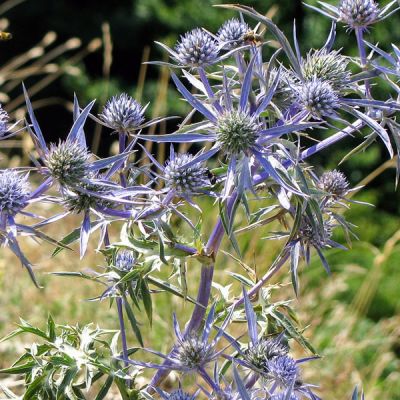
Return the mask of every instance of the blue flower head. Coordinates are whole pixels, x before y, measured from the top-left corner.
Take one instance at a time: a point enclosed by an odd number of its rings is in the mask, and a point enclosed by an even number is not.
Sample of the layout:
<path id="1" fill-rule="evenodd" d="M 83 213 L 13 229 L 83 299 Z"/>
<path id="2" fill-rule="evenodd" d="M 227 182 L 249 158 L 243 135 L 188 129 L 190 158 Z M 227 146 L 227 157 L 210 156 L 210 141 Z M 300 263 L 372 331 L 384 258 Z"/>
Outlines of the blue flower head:
<path id="1" fill-rule="evenodd" d="M 339 107 L 338 95 L 329 82 L 319 79 L 314 77 L 311 81 L 304 82 L 296 87 L 297 100 L 302 108 L 307 111 L 314 117 L 319 119 L 326 116 L 330 116 L 335 114 L 335 109 Z"/>
<path id="2" fill-rule="evenodd" d="M 335 90 L 341 90 L 347 88 L 349 85 L 351 73 L 348 69 L 349 59 L 341 55 L 339 51 L 327 51 L 326 49 L 316 50 L 312 50 L 308 52 L 306 58 L 302 59 L 301 68 L 303 76 L 306 81 L 310 81 L 314 79 L 318 79 L 330 83 Z"/>
<path id="3" fill-rule="evenodd" d="M 366 27 L 376 22 L 379 18 L 380 10 L 378 4 L 373 0 L 341 0 L 339 7 L 339 20 L 346 24 L 351 28 L 362 27 Z"/>
<path id="4" fill-rule="evenodd" d="M 194 400 L 197 396 L 197 394 L 191 395 L 189 393 L 185 392 L 181 389 L 174 390 L 173 392 L 169 393 L 163 391 L 158 388 L 156 388 L 157 393 L 161 396 L 162 399 L 167 400 Z"/>
<path id="5" fill-rule="evenodd" d="M 333 171 L 329 171 L 324 173 L 319 179 L 317 186 L 323 191 L 332 196 L 337 197 L 344 197 L 349 191 L 349 183 L 347 179 L 343 173 L 334 169 Z"/>
<path id="6" fill-rule="evenodd" d="M 126 272 L 129 272 L 134 266 L 136 262 L 136 258 L 133 252 L 129 250 L 122 250 L 117 253 L 117 254 L 115 258 L 115 266 L 118 270 Z"/>
<path id="7" fill-rule="evenodd" d="M 194 67 L 203 67 L 211 65 L 218 59 L 219 49 L 218 42 L 206 31 L 200 28 L 196 28 L 182 36 L 175 48 L 175 58 L 178 63 L 183 66 Z"/>
<path id="8" fill-rule="evenodd" d="M 89 165 L 88 163 L 90 155 L 85 147 L 82 146 L 79 142 L 66 140 L 68 141 L 60 141 L 58 145 L 51 144 L 49 151 L 46 155 L 44 162 L 51 176 L 62 185 L 67 185 L 74 186 L 79 185 L 82 180 L 89 174 Z"/>
<path id="9" fill-rule="evenodd" d="M 244 41 L 244 36 L 250 29 L 247 23 L 239 21 L 237 18 L 233 18 L 228 20 L 222 25 L 218 31 L 217 36 L 221 43 L 223 43 L 225 49 L 232 49 L 243 45 Z"/>
<path id="10" fill-rule="evenodd" d="M 172 152 L 171 157 L 164 167 L 164 178 L 166 183 L 166 187 L 176 190 L 181 193 L 188 193 L 195 192 L 210 185 L 210 182 L 208 176 L 208 169 L 204 167 L 199 163 L 186 167 L 185 165 L 189 163 L 193 160 L 194 156 L 187 153 L 181 154 Z"/>
<path id="11" fill-rule="evenodd" d="M 108 100 L 102 112 L 99 116 L 106 126 L 119 132 L 126 132 L 133 131 L 140 128 L 140 126 L 144 121 L 144 116 L 145 108 L 137 101 L 125 93 L 115 96 Z"/>
<path id="12" fill-rule="evenodd" d="M 14 216 L 27 205 L 30 195 L 30 187 L 27 179 L 27 175 L 23 175 L 11 169 L 0 171 L 0 214 L 5 215 Z"/>
<path id="13" fill-rule="evenodd" d="M 287 355 L 276 357 L 268 361 L 267 365 L 268 371 L 268 376 L 272 381 L 276 383 L 281 387 L 287 388 L 292 387 L 298 378 L 299 374 L 299 369 L 295 360 Z"/>

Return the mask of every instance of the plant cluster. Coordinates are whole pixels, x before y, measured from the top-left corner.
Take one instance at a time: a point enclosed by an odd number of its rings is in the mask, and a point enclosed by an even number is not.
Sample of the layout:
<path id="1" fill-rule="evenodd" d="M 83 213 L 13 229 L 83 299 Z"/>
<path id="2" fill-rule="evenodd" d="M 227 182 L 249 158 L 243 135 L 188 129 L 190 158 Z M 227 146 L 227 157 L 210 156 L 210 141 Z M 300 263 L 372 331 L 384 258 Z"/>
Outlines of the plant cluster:
<path id="1" fill-rule="evenodd" d="M 271 302 L 267 283 L 288 264 L 294 291 L 299 296 L 299 268 L 315 251 L 327 273 L 331 271 L 324 252 L 330 248 L 347 249 L 333 239 L 335 230 L 342 229 L 348 242 L 354 237 L 353 226 L 341 213 L 354 202 L 351 197 L 355 190 L 340 170 L 320 172 L 306 161 L 344 139 L 363 138 L 349 156 L 361 151 L 376 141 L 382 141 L 391 158 L 400 151 L 400 126 L 396 120 L 400 107 L 400 51 L 393 44 L 393 55 L 364 40 L 368 28 L 396 11 L 395 0 L 382 9 L 374 0 L 341 0 L 337 7 L 321 2 L 318 11 L 334 21 L 323 48 L 301 54 L 294 26 L 293 47 L 280 29 L 269 19 L 244 5 L 222 5 L 239 13 L 239 17 L 226 22 L 215 35 L 200 27 L 184 34 L 173 49 L 159 43 L 170 54 L 171 62 L 154 62 L 169 67 L 174 85 L 192 109 L 174 132 L 164 135 L 147 133 L 145 129 L 169 118 L 146 120 L 144 106 L 125 93 L 111 98 L 98 116 L 91 114 L 94 101 L 82 108 L 74 98 L 73 126 L 65 139 L 56 144 L 47 144 L 24 86 L 29 120 L 24 129 L 10 123 L 7 113 L 0 108 L 0 138 L 5 139 L 16 134 L 29 134 L 37 148 L 30 167 L 0 170 L 0 243 L 14 253 L 39 287 L 32 265 L 18 244 L 24 236 L 53 243 L 55 256 L 77 242 L 83 259 L 94 231 L 99 232 L 97 250 L 104 255 L 104 266 L 85 272 L 57 272 L 63 276 L 90 280 L 101 287 L 95 300 L 115 303 L 120 327 L 117 333 L 90 327 L 56 325 L 50 317 L 46 332 L 24 322 L 5 339 L 30 331 L 39 338 L 5 373 L 25 374 L 26 390 L 23 399 L 86 399 L 88 389 L 97 388 L 96 399 L 103 399 L 114 385 L 123 399 L 193 399 L 202 397 L 214 399 L 264 399 L 281 400 L 318 399 L 318 382 L 304 382 L 302 371 L 318 363 L 318 353 L 304 336 L 289 301 Z M 282 241 L 280 254 L 261 277 L 246 265 L 247 275 L 230 273 L 242 291 L 231 294 L 237 285 L 226 288 L 224 298 L 214 301 L 211 291 L 223 238 L 227 236 L 227 254 L 244 265 L 238 230 L 250 231 L 271 223 L 275 232 L 267 239 Z M 152 324 L 154 298 L 161 290 L 193 304 L 193 314 L 182 330 L 175 315 L 170 318 L 176 337 L 175 345 L 165 354 L 148 346 L 141 332 L 144 317 Z M 88 117 L 112 130 L 119 142 L 119 154 L 101 159 L 87 149 L 84 126 Z M 351 58 L 334 49 L 337 22 L 355 33 L 360 56 Z M 62 239 L 46 235 L 46 227 L 73 215 L 81 216 L 81 226 Z M 169 159 L 164 163 L 148 150 L 148 142 L 170 144 Z M 181 375 L 180 386 L 167 393 L 160 385 L 171 370 Z M 207 199 L 219 217 L 212 231 L 202 223 Z M 373 99 L 374 84 L 385 81 L 391 87 L 386 100 Z M 28 211 L 33 202 L 37 208 L 48 202 L 59 213 L 43 216 Z M 196 298 L 187 292 L 186 278 L 190 273 L 190 279 L 200 279 Z M 261 37 L 265 28 L 281 46 L 272 55 L 267 38 Z M 296 359 L 292 350 L 294 340 L 302 346 L 306 356 Z M 137 346 L 128 346 L 126 321 L 136 337 Z M 152 370 L 156 371 L 151 379 L 139 384 L 138 376 Z M 237 322 L 246 322 L 246 334 L 237 336 Z M 186 387 L 186 375 L 193 375 L 197 384 Z M 239 228 L 237 215 L 243 215 L 248 224 Z M 111 226 L 120 227 L 120 237 L 113 237 Z M 180 144 L 191 145 L 190 153 L 181 151 Z M 18 398 L 8 389 L 3 389 L 9 398 Z M 202 267 L 187 270 L 194 263 Z M 367 58 L 367 47 L 373 51 Z M 360 397 L 355 389 L 353 399 Z"/>

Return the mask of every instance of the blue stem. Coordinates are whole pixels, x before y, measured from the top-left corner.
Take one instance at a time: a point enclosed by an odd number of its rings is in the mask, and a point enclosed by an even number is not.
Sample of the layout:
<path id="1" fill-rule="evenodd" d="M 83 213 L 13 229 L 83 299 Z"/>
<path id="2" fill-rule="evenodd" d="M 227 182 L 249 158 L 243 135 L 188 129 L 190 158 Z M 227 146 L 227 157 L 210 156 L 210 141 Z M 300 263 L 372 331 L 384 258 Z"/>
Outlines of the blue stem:
<path id="1" fill-rule="evenodd" d="M 359 27 L 358 26 L 355 30 L 355 31 L 360 58 L 362 70 L 366 70 L 367 60 L 366 50 L 365 45 L 363 39 L 363 28 Z M 367 97 L 367 98 L 371 98 L 371 88 L 370 83 L 368 79 L 365 79 L 365 93 Z"/>

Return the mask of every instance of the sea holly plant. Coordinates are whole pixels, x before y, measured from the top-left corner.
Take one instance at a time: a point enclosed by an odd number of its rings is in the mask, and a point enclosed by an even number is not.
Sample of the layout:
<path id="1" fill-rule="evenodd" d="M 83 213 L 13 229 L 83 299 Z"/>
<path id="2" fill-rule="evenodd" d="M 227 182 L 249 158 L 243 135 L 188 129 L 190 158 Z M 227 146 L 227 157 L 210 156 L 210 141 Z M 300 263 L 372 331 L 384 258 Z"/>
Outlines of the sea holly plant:
<path id="1" fill-rule="evenodd" d="M 159 43 L 172 62 L 153 62 L 171 69 L 172 82 L 191 110 L 176 126 L 169 116 L 146 121 L 146 106 L 124 93 L 111 97 L 97 116 L 93 114 L 94 100 L 82 108 L 75 96 L 71 131 L 57 143 L 46 143 L 27 91 L 23 86 L 28 114 L 25 128 L 11 124 L 8 114 L 0 107 L 0 140 L 16 135 L 29 135 L 35 145 L 31 166 L 0 170 L 0 244 L 13 252 L 39 287 L 33 268 L 18 243 L 24 239 L 45 240 L 55 246 L 53 257 L 73 251 L 78 242 L 82 259 L 95 250 L 104 257 L 104 262 L 81 271 L 56 271 L 54 279 L 85 279 L 98 287 L 98 295 L 91 299 L 116 310 L 116 331 L 104 330 L 95 326 L 56 325 L 50 316 L 45 331 L 23 322 L 3 340 L 28 332 L 37 340 L 12 365 L 1 373 L 24 375 L 23 399 L 102 399 L 116 390 L 122 399 L 265 399 L 282 400 L 319 399 L 324 393 L 324 382 L 305 382 L 303 370 L 317 368 L 319 355 L 297 317 L 290 299 L 273 302 L 271 293 L 283 287 L 270 282 L 281 271 L 289 271 L 294 296 L 301 297 L 301 269 L 315 257 L 329 275 L 331 271 L 326 254 L 331 248 L 345 252 L 357 238 L 357 228 L 342 215 L 348 207 L 368 207 L 351 197 L 357 190 L 339 169 L 323 171 L 321 166 L 307 163 L 313 154 L 325 153 L 343 139 L 361 138 L 361 144 L 355 145 L 343 162 L 369 146 L 383 144 L 390 157 L 400 152 L 399 49 L 395 43 L 390 54 L 366 40 L 368 28 L 389 18 L 397 9 L 394 1 L 382 8 L 374 0 L 341 0 L 334 5 L 318 1 L 320 8 L 312 7 L 333 21 L 322 47 L 301 53 L 295 25 L 290 39 L 268 18 L 247 6 L 226 4 L 219 6 L 239 13 L 213 33 L 202 27 L 183 34 L 173 49 Z M 152 328 L 160 293 L 176 298 L 193 314 L 186 320 L 177 312 L 161 318 L 175 333 L 171 348 L 163 351 L 152 344 L 144 331 Z M 268 228 L 263 240 L 277 241 L 278 252 L 270 265 L 248 266 L 241 234 Z M 103 160 L 89 150 L 84 127 L 89 117 L 119 139 L 119 153 Z M 359 56 L 351 58 L 335 47 L 336 30 L 342 26 L 355 35 Z M 65 237 L 49 237 L 48 226 L 69 219 L 78 225 Z M 169 155 L 165 162 L 149 150 L 148 142 L 169 144 Z M 230 262 L 223 264 L 232 282 L 218 282 L 214 274 L 224 256 Z M 386 98 L 374 99 L 374 84 L 386 81 Z M 180 376 L 172 390 L 161 385 L 171 371 Z M 170 120 L 168 134 L 157 134 L 157 123 Z M 20 398 L 8 388 L 1 387 L 7 398 Z M 296 341 L 304 354 L 294 356 L 292 349 Z M 341 243 L 335 236 L 339 229 L 347 241 Z M 270 38 L 281 46 L 277 51 L 269 46 Z M 98 231 L 97 243 L 92 244 L 94 231 Z M 199 283 L 194 296 L 191 282 Z M 360 397 L 357 388 L 351 398 Z M 217 221 L 212 229 L 209 220 Z"/>

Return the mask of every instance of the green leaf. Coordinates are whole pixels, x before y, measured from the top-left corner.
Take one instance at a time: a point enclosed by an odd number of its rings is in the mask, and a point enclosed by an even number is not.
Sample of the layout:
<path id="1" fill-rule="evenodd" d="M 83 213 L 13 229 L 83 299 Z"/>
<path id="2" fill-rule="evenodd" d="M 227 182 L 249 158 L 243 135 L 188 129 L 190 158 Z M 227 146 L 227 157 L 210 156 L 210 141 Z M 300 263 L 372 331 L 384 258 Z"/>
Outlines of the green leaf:
<path id="1" fill-rule="evenodd" d="M 150 323 L 151 326 L 152 324 L 152 301 L 150 291 L 148 286 L 145 280 L 141 278 L 140 283 L 140 285 L 141 293 L 145 310 Z"/>
<path id="2" fill-rule="evenodd" d="M 56 329 L 54 321 L 51 315 L 49 313 L 47 324 L 47 334 L 49 338 L 49 341 L 54 342 L 56 335 L 55 329 Z"/>
<path id="3" fill-rule="evenodd" d="M 37 363 L 34 361 L 30 362 L 28 362 L 28 363 L 3 369 L 0 370 L 0 373 L 13 374 L 23 374 L 31 372 L 33 368 L 37 366 Z"/>
<path id="4" fill-rule="evenodd" d="M 58 246 L 52 253 L 52 257 L 54 257 L 67 247 L 69 245 L 79 240 L 80 236 L 80 228 L 76 228 L 76 229 L 64 237 L 60 242 L 62 246 Z"/>
<path id="5" fill-rule="evenodd" d="M 315 349 L 308 340 L 306 340 L 302 334 L 298 332 L 297 328 L 293 324 L 292 322 L 287 316 L 275 309 L 270 311 L 270 313 L 281 325 L 285 329 L 289 335 L 305 348 L 309 349 L 313 354 L 318 354 Z"/>
<path id="6" fill-rule="evenodd" d="M 100 400 L 104 399 L 112 385 L 113 381 L 113 376 L 109 376 L 101 388 L 96 397 L 95 400 Z"/>
<path id="7" fill-rule="evenodd" d="M 144 347 L 142 336 L 136 319 L 134 315 L 133 311 L 129 304 L 126 300 L 126 298 L 124 298 L 124 303 L 125 309 L 133 331 L 137 339 L 142 347 Z"/>
<path id="8" fill-rule="evenodd" d="M 23 400 L 30 400 L 35 399 L 35 396 L 34 395 L 39 391 L 46 376 L 44 375 L 40 375 L 42 376 L 38 376 L 32 383 L 30 383 L 23 397 Z"/>

